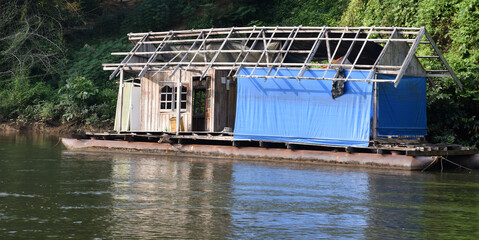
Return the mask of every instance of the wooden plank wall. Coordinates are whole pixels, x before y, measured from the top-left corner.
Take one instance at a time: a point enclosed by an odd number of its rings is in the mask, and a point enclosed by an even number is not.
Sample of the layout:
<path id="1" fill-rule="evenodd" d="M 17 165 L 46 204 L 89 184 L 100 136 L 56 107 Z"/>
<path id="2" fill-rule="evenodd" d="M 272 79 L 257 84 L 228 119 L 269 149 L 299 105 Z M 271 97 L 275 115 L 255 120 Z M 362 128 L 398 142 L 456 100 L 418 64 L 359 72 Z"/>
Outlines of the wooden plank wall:
<path id="1" fill-rule="evenodd" d="M 175 75 L 170 82 L 168 77 L 171 71 L 164 71 L 154 76 L 151 72 L 147 73 L 141 80 L 140 131 L 175 131 L 175 129 L 171 129 L 170 122 L 170 118 L 176 117 L 176 111 L 171 111 L 160 110 L 160 95 L 162 87 L 166 85 L 173 87 L 177 77 L 178 78 L 179 70 Z M 216 71 L 211 69 L 207 75 L 211 77 L 211 82 L 207 90 L 208 102 L 208 107 L 205 118 L 206 124 L 206 131 L 222 131 L 226 126 L 234 128 L 234 124 L 236 105 L 236 81 L 230 81 L 230 91 L 226 90 L 227 86 L 221 82 L 221 77 L 226 77 L 229 71 L 223 70 Z M 183 131 L 191 131 L 192 127 L 192 106 L 193 84 L 192 78 L 195 76 L 201 76 L 201 69 L 193 69 L 190 71 L 182 71 L 182 85 L 188 87 L 187 102 L 187 109 L 181 113 L 184 128 Z"/>
<path id="2" fill-rule="evenodd" d="M 230 70 L 216 70 L 214 76 L 214 116 L 214 131 L 222 131 L 226 127 L 234 128 L 236 108 L 237 81 L 227 77 Z M 225 78 L 224 84 L 222 81 L 221 77 Z M 229 81 L 229 91 L 228 88 L 228 79 Z"/>
<path id="3" fill-rule="evenodd" d="M 397 66 L 401 66 L 408 53 L 410 46 L 405 42 L 390 42 L 390 44 L 384 55 L 383 59 L 380 61 L 379 65 Z M 408 76 L 425 76 L 426 72 L 424 68 L 415 55 L 414 55 L 409 65 L 406 70 L 405 75 Z M 395 33 L 392 39 L 403 39 L 402 35 Z"/>
<path id="4" fill-rule="evenodd" d="M 176 86 L 168 78 L 170 71 L 164 71 L 152 77 L 153 73 L 147 73 L 141 80 L 141 117 L 140 124 L 141 131 L 175 131 L 175 129 L 171 129 L 170 122 L 170 118 L 176 117 L 176 111 L 172 110 L 160 110 L 160 94 L 162 88 L 167 85 L 171 87 Z M 182 85 L 188 87 L 187 102 L 187 107 L 186 111 L 182 111 L 181 116 L 182 121 L 185 128 L 184 131 L 189 131 L 191 128 L 191 99 L 192 101 L 190 83 L 185 76 L 182 76 Z M 176 79 L 178 72 L 172 79 L 176 81 Z"/>

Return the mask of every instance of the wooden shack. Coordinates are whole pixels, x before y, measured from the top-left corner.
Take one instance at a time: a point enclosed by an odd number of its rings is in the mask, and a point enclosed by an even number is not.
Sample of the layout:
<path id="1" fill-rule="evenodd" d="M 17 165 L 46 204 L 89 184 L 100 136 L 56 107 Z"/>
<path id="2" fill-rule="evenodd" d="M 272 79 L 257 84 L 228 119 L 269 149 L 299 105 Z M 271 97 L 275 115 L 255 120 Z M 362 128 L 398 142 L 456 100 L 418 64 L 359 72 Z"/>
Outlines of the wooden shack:
<path id="1" fill-rule="evenodd" d="M 358 28 L 338 27 L 258 27 L 257 26 L 140 33 L 129 33 L 129 40 L 134 44 L 131 52 L 117 52 L 111 54 L 125 56 L 121 62 L 103 64 L 105 70 L 114 70 L 109 79 L 119 77 L 120 84 L 115 127 L 116 132 L 146 133 L 215 132 L 231 132 L 237 139 L 308 142 L 323 144 L 353 145 L 357 143 L 346 137 L 338 137 L 338 141 L 324 141 L 320 138 L 330 139 L 330 135 L 308 137 L 295 134 L 303 132 L 306 136 L 311 129 L 300 129 L 305 126 L 316 128 L 307 124 L 300 126 L 294 122 L 300 122 L 309 116 L 321 116 L 291 111 L 286 113 L 299 116 L 286 119 L 270 113 L 248 115 L 248 109 L 237 114 L 237 107 L 244 103 L 244 94 L 238 95 L 238 83 L 250 81 L 248 87 L 260 89 L 259 93 L 247 97 L 263 99 L 270 96 L 268 92 L 289 91 L 296 88 L 286 101 L 278 100 L 277 105 L 292 108 L 297 108 L 284 102 L 294 102 L 302 93 L 312 97 L 318 89 L 297 90 L 306 87 L 306 81 L 320 81 L 325 87 L 321 91 L 329 91 L 333 100 L 329 103 L 333 108 L 342 109 L 341 98 L 348 95 L 356 82 L 367 89 L 363 97 L 367 97 L 360 124 L 365 131 L 361 132 L 362 146 L 369 141 L 384 137 L 410 136 L 419 137 L 426 134 L 425 116 L 425 91 L 426 83 L 430 87 L 442 78 L 453 78 L 461 89 L 461 84 L 424 27 L 418 28 L 392 27 L 362 27 Z M 237 132 L 235 127 L 239 118 L 249 123 L 240 126 L 261 126 L 278 125 L 275 131 L 263 132 L 257 128 L 258 136 L 243 129 Z M 415 102 L 401 102 L 403 97 L 414 94 L 424 106 L 414 107 Z M 412 82 L 420 82 L 421 91 L 411 92 L 411 88 L 400 88 Z M 389 105 L 380 104 L 392 100 L 397 106 L 404 105 L 405 114 Z M 429 48 L 430 55 L 417 55 L 420 45 L 422 49 Z M 402 118 L 410 113 L 415 114 L 402 122 L 394 123 L 394 118 Z M 327 119 L 333 123 L 340 118 L 355 118 L 348 115 L 337 115 L 338 119 Z M 324 128 L 331 128 L 320 118 L 306 120 L 321 122 Z M 292 89 L 286 90 L 279 85 L 281 80 Z M 253 106 L 258 109 L 267 103 L 261 102 Z M 358 129 L 358 122 L 346 122 Z M 431 66 L 443 66 L 439 69 L 426 69 Z M 349 130 L 351 135 L 358 135 L 357 130 Z M 265 90 L 262 81 L 270 83 Z M 420 123 L 413 119 L 420 115 Z M 440 64 L 430 64 L 433 60 Z"/>

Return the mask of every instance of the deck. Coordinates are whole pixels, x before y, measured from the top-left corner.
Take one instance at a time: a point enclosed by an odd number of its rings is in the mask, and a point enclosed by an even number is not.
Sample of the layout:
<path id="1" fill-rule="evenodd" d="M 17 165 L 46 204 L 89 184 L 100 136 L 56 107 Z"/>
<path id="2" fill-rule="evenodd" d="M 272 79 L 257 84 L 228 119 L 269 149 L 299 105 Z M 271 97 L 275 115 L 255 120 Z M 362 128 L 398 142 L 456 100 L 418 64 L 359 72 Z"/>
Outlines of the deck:
<path id="1" fill-rule="evenodd" d="M 118 133 L 114 132 L 102 133 L 86 132 L 81 138 L 100 140 L 121 140 L 131 142 L 154 142 L 163 143 L 182 144 L 186 145 L 190 144 L 244 147 L 275 148 L 282 149 L 312 150 L 357 153 L 389 154 L 411 156 L 463 156 L 479 154 L 479 150 L 474 148 L 461 146 L 454 144 L 434 144 L 419 142 L 417 140 L 405 139 L 383 139 L 377 142 L 371 142 L 370 147 L 360 147 L 323 145 L 304 143 L 287 142 L 252 140 L 244 140 L 234 139 L 232 132 L 180 132 L 178 135 L 174 132 L 140 132 L 122 132 Z"/>

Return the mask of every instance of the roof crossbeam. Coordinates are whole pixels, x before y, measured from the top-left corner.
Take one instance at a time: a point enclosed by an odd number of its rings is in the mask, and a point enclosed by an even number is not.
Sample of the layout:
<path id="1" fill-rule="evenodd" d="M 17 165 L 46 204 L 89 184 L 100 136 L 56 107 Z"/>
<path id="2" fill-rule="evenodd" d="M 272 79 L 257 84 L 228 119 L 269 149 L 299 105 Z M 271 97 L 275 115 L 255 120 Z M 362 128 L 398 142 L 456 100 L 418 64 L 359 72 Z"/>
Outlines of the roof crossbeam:
<path id="1" fill-rule="evenodd" d="M 312 48 L 307 57 L 297 76 L 297 80 L 300 81 L 300 78 L 303 77 L 306 67 L 306 65 L 310 63 L 312 60 L 318 49 L 321 42 L 320 38 L 322 38 L 325 34 L 327 30 L 325 30 L 325 26 L 324 25 L 315 41 Z"/>
<path id="2" fill-rule="evenodd" d="M 284 59 L 285 60 L 287 56 L 290 51 L 290 49 L 293 43 L 294 42 L 297 35 L 302 26 L 303 25 L 299 25 L 296 29 L 296 31 L 294 35 L 290 41 L 285 53 L 280 63 L 275 72 L 274 77 L 276 77 L 279 72 L 281 68 L 284 63 Z"/>
<path id="3" fill-rule="evenodd" d="M 168 42 L 170 43 L 183 43 L 194 42 L 194 39 L 181 39 L 179 40 L 174 40 Z M 296 38 L 296 40 L 301 41 L 314 41 L 317 39 L 305 36 Z M 413 43 L 415 39 L 394 39 L 391 41 L 402 42 Z M 385 43 L 388 39 L 370 39 L 366 40 L 370 42 L 381 43 Z M 341 40 L 341 38 L 333 37 L 330 38 L 322 37 L 318 40 L 324 40 L 337 41 Z M 221 38 L 210 38 L 206 40 L 209 42 L 221 42 L 225 39 Z M 228 39 L 231 41 L 243 41 L 248 39 L 243 37 L 236 37 Z M 275 41 L 286 41 L 291 39 L 285 37 L 278 37 L 273 39 Z M 157 44 L 161 43 L 161 41 L 145 41 L 144 44 Z M 420 44 L 430 44 L 430 41 L 421 41 Z M 353 38 L 342 38 L 344 40 L 348 40 L 350 41 L 355 39 Z M 263 37 L 259 37 L 250 40 L 258 39 L 259 40 L 263 40 Z M 365 39 L 356 39 L 356 41 L 366 41 Z M 391 32 L 384 32 L 381 34 L 388 34 Z"/>
<path id="4" fill-rule="evenodd" d="M 350 76 L 354 68 L 362 53 L 367 43 L 367 41 L 364 41 L 362 46 L 354 61 L 352 66 L 351 67 L 349 72 L 345 79 L 347 80 Z M 372 32 L 373 28 L 374 30 L 374 25 L 369 31 L 369 32 L 366 37 L 366 40 L 369 39 L 370 36 Z"/>
<path id="5" fill-rule="evenodd" d="M 207 72 L 211 67 L 215 61 L 221 51 L 225 45 L 228 40 L 228 39 L 234 31 L 235 28 L 233 26 L 230 31 L 224 40 L 222 44 L 215 55 L 212 59 L 207 67 L 203 72 L 200 79 L 203 79 L 207 73 Z M 206 37 L 205 39 L 207 39 Z"/>
<path id="6" fill-rule="evenodd" d="M 337 46 L 336 44 L 335 52 L 334 50 L 333 54 L 328 62 L 328 64 L 325 70 L 322 78 L 320 79 L 324 79 L 327 73 L 330 69 L 338 50 L 340 46 L 342 41 L 342 37 L 345 35 L 347 28 L 345 28 L 342 33 L 341 35 L 341 39 L 339 40 Z"/>
<path id="7" fill-rule="evenodd" d="M 369 80 L 373 77 L 375 72 L 376 72 L 376 68 L 377 66 L 381 61 L 390 45 L 391 41 L 390 40 L 394 37 L 397 31 L 397 30 L 396 26 L 393 30 L 393 31 L 388 39 L 389 41 L 387 41 L 381 52 L 373 65 L 373 66 L 366 79 Z"/>
<path id="8" fill-rule="evenodd" d="M 189 53 L 189 51 L 190 51 L 195 47 L 198 42 L 199 38 L 200 40 L 204 33 L 204 31 L 202 31 L 198 36 L 196 39 L 198 41 L 196 41 L 190 46 L 189 50 L 185 54 L 180 61 L 180 63 L 185 61 L 186 60 Z M 176 72 L 180 67 L 181 65 L 178 64 L 175 68 L 170 75 L 170 78 L 173 77 Z"/>
<path id="9" fill-rule="evenodd" d="M 247 47 L 247 45 L 254 33 L 253 31 L 257 28 L 254 25 L 253 30 L 250 34 L 248 38 L 243 45 L 241 50 L 234 62 L 233 65 L 232 69 L 229 72 L 227 76 L 231 76 L 232 73 L 236 66 L 236 64 L 239 60 L 241 57 L 241 56 L 246 49 Z M 249 52 L 248 53 L 249 55 Z"/>
<path id="10" fill-rule="evenodd" d="M 458 78 L 457 76 L 444 57 L 439 49 L 436 45 L 431 36 L 425 28 L 424 29 L 424 33 L 430 44 L 436 53 L 437 55 L 443 63 L 450 74 L 462 92 L 463 89 L 463 86 L 461 82 Z"/>
<path id="11" fill-rule="evenodd" d="M 397 75 L 394 82 L 395 83 L 395 87 L 397 87 L 400 81 L 404 75 L 406 71 L 409 64 L 414 56 L 415 52 L 421 41 L 425 33 L 425 28 L 423 27 L 421 27 L 419 32 L 416 37 L 414 42 L 410 48 L 403 62 L 401 69 Z"/>
<path id="12" fill-rule="evenodd" d="M 196 36 L 202 29 L 195 29 L 193 30 L 176 30 L 175 33 L 182 37 Z M 399 34 L 417 34 L 420 28 L 397 27 Z M 317 32 L 319 30 L 323 27 L 303 27 L 301 31 L 303 33 Z M 253 29 L 253 27 L 234 27 L 238 33 L 250 33 Z M 395 27 L 376 27 L 376 33 L 387 33 L 391 31 Z M 129 33 L 130 40 L 138 40 L 144 35 L 149 33 Z M 229 32 L 230 28 L 214 28 L 214 34 L 226 34 Z M 278 27 L 278 31 L 284 33 L 290 32 L 292 28 L 296 28 L 293 26 L 289 27 Z M 333 33 L 340 33 L 345 27 L 327 27 Z M 169 32 L 152 32 L 151 34 L 153 38 L 161 38 L 161 36 L 166 34 Z M 368 29 L 370 27 L 347 27 L 352 31 L 364 29 Z M 261 27 L 262 29 L 267 30 L 272 30 L 276 27 Z"/>
<path id="13" fill-rule="evenodd" d="M 147 62 L 142 70 L 140 71 L 139 75 L 138 75 L 140 79 L 144 76 L 149 68 L 149 64 L 153 62 L 153 60 L 155 60 L 159 52 L 167 45 L 165 42 L 166 41 L 171 40 L 171 39 L 174 35 L 175 34 L 170 31 L 171 35 L 169 34 L 166 36 L 164 38 L 160 44 L 158 46 L 155 51 L 151 56 Z"/>
<path id="14" fill-rule="evenodd" d="M 145 34 L 141 39 L 132 49 L 126 57 L 122 60 L 121 65 L 118 66 L 110 76 L 109 79 L 111 80 L 118 75 L 119 71 L 124 68 L 129 61 L 130 61 L 133 56 L 133 52 L 134 54 L 140 47 L 144 41 L 148 38 L 149 34 Z"/>
<path id="15" fill-rule="evenodd" d="M 270 76 L 261 76 L 261 78 L 266 78 L 271 79 L 275 78 L 280 79 L 297 79 L 297 77 L 295 76 L 276 76 L 278 77 Z M 300 79 L 317 80 L 331 80 L 335 81 L 339 79 L 336 78 L 326 77 L 325 78 L 311 77 L 303 77 Z M 394 82 L 394 79 L 376 79 L 373 81 L 378 82 Z M 364 79 L 349 78 L 348 81 L 363 81 L 364 83 Z M 239 75 L 236 77 L 245 78 L 249 78 L 249 75 Z"/>
<path id="16" fill-rule="evenodd" d="M 276 74 L 279 70 L 281 68 L 281 64 L 282 64 L 291 46 L 292 41 L 294 41 L 294 37 L 295 37 L 298 31 L 298 29 L 302 26 L 298 26 L 297 28 L 292 29 L 292 30 L 288 36 L 288 38 L 291 38 L 292 36 L 292 39 L 285 42 L 281 50 L 282 51 L 284 51 L 286 47 L 287 48 L 286 52 L 283 58 L 282 59 L 281 63 L 277 69 L 275 75 L 276 77 Z M 281 57 L 281 53 L 278 53 L 276 57 L 273 62 L 274 63 L 276 63 L 279 59 Z M 273 68 L 271 65 L 266 75 L 267 77 L 270 74 Z"/>
<path id="17" fill-rule="evenodd" d="M 266 45 L 263 46 L 263 50 L 264 50 L 261 54 L 256 64 L 251 72 L 249 76 L 251 77 L 255 71 L 262 59 L 265 53 L 267 53 L 268 49 L 269 46 L 271 42 L 275 35 L 278 28 L 278 25 L 273 31 L 273 32 L 269 40 Z M 265 36 L 265 32 L 263 30 L 263 36 Z"/>

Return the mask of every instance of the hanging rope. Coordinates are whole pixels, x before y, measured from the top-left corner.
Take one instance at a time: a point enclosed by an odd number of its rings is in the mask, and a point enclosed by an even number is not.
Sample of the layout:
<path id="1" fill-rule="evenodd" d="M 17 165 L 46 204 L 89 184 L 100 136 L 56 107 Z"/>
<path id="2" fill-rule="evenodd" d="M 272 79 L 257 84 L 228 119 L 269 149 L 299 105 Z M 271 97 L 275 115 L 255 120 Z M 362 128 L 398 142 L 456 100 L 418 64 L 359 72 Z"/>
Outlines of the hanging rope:
<path id="1" fill-rule="evenodd" d="M 434 165 L 439 161 L 440 161 L 441 167 L 441 174 L 443 171 L 443 161 L 445 161 L 457 166 L 460 168 L 466 169 L 467 170 L 471 173 L 473 170 L 471 169 L 454 162 L 442 156 L 435 156 L 433 161 L 427 166 L 423 169 L 420 171 L 423 172 L 429 168 L 430 167 Z"/>
<path id="2" fill-rule="evenodd" d="M 441 159 L 441 164 L 443 159 L 445 161 L 446 161 L 450 163 L 459 167 L 459 168 L 463 168 L 469 171 L 470 172 L 474 171 L 473 170 L 469 168 L 465 167 L 450 160 L 444 157 L 440 156 L 439 158 Z"/>
<path id="3" fill-rule="evenodd" d="M 428 169 L 428 168 L 432 166 L 436 163 L 438 163 L 436 162 L 440 159 L 437 157 L 433 157 L 434 159 L 430 164 L 420 171 L 423 172 Z"/>

